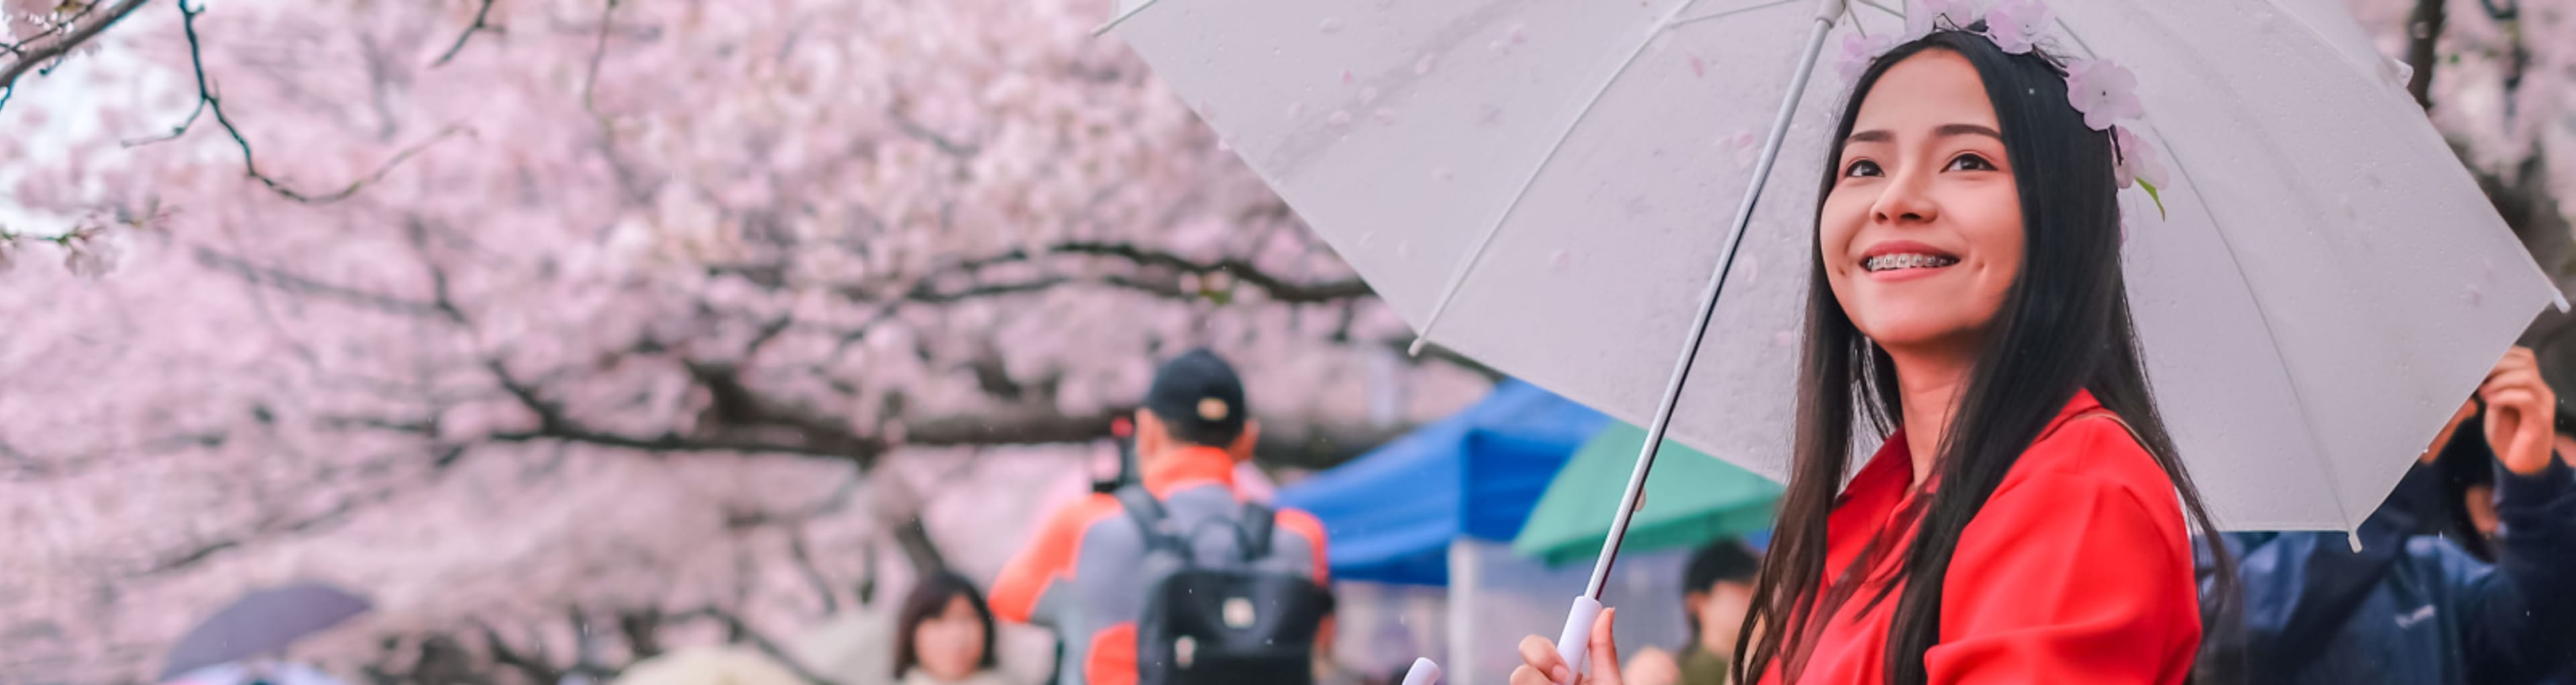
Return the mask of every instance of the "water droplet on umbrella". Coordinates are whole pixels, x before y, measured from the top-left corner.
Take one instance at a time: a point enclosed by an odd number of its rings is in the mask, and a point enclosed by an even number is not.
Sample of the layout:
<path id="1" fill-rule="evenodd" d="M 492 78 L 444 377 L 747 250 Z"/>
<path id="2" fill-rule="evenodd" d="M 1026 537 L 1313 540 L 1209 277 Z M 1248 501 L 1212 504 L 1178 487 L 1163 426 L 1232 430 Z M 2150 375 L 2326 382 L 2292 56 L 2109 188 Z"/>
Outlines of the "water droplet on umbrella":
<path id="1" fill-rule="evenodd" d="M 1217 149 L 1222 152 L 1229 152 L 1234 151 L 1230 139 L 1220 138 L 1217 144 Z"/>
<path id="2" fill-rule="evenodd" d="M 1689 64 L 1695 77 L 1705 77 L 1706 69 L 1706 64 L 1705 60 L 1696 54 L 1691 54 L 1688 59 Z"/>
<path id="3" fill-rule="evenodd" d="M 1373 86 L 1363 88 L 1359 94 L 1359 103 L 1364 106 L 1371 104 L 1380 94 L 1380 90 Z"/>
<path id="4" fill-rule="evenodd" d="M 1436 65 L 1436 56 L 1427 54 L 1422 56 L 1415 62 L 1414 69 L 1414 73 L 1418 76 L 1428 74 Z"/>
<path id="5" fill-rule="evenodd" d="M 1350 125 L 1353 117 L 1346 111 L 1338 110 L 1328 115 L 1328 124 L 1338 127 Z"/>
<path id="6" fill-rule="evenodd" d="M 1341 82 L 1346 85 L 1353 83 L 1356 80 L 1353 71 L 1345 69 L 1341 75 Z"/>
<path id="7" fill-rule="evenodd" d="M 1780 347 L 1789 347 L 1795 344 L 1797 337 L 1794 331 L 1785 329 L 1776 332 L 1774 336 L 1774 344 Z"/>
<path id="8" fill-rule="evenodd" d="M 1490 51 L 1503 51 L 1507 46 L 1507 39 L 1499 37 L 1489 42 L 1487 46 Z"/>
<path id="9" fill-rule="evenodd" d="M 1369 247 L 1374 241 L 1375 236 L 1374 232 L 1365 232 L 1359 237 L 1358 244 L 1362 247 Z"/>
<path id="10" fill-rule="evenodd" d="M 1395 120 L 1395 113 L 1392 109 L 1384 108 L 1380 108 L 1373 113 L 1373 117 L 1381 124 L 1393 124 Z"/>
<path id="11" fill-rule="evenodd" d="M 1318 27 L 1321 32 L 1325 34 L 1333 34 L 1338 32 L 1343 28 L 1344 24 L 1342 20 L 1336 17 L 1323 18 Z"/>
<path id="12" fill-rule="evenodd" d="M 1399 258 L 1410 258 L 1410 244 L 1409 240 L 1399 240 L 1396 246 L 1396 253 Z"/>
<path id="13" fill-rule="evenodd" d="M 1515 44 L 1519 44 L 1526 41 L 1526 24 L 1515 24 L 1509 28 L 1507 35 L 1510 43 Z"/>
<path id="14" fill-rule="evenodd" d="M 1738 258 L 1739 267 L 1742 271 L 1747 284 L 1758 281 L 1760 276 L 1760 263 L 1757 256 L 1749 254 L 1742 254 Z"/>
<path id="15" fill-rule="evenodd" d="M 1551 271 L 1560 274 L 1566 272 L 1570 267 L 1572 258 L 1568 251 L 1560 249 L 1553 252 L 1549 257 L 1548 266 Z"/>
<path id="16" fill-rule="evenodd" d="M 1450 168 L 1446 167 L 1436 167 L 1431 172 L 1432 178 L 1441 181 L 1447 181 L 1454 179 L 1454 174 Z"/>
<path id="17" fill-rule="evenodd" d="M 2467 289 L 2463 296 L 2463 300 L 2469 307 L 2476 307 L 2481 304 L 2483 298 L 2481 289 L 2475 285 L 2471 285 Z"/>
<path id="18" fill-rule="evenodd" d="M 1301 118 L 1305 112 L 1306 105 L 1303 101 L 1291 103 L 1287 111 L 1287 117 L 1291 119 L 1296 119 Z"/>

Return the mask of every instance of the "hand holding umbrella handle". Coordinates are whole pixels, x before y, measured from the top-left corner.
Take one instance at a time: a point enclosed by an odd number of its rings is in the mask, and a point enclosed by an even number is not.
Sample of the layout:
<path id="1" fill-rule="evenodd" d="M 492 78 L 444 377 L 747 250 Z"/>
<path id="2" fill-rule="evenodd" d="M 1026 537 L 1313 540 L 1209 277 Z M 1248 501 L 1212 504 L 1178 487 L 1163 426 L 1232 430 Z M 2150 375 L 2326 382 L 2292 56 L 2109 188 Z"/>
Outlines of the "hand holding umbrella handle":
<path id="1" fill-rule="evenodd" d="M 1589 644 L 1593 628 L 1604 607 L 1599 601 L 1589 596 L 1576 596 L 1556 644 L 1559 655 L 1567 665 L 1574 680 L 1580 681 L 1587 670 L 1587 658 L 1590 652 Z M 1559 685 L 1573 685 L 1571 682 Z"/>

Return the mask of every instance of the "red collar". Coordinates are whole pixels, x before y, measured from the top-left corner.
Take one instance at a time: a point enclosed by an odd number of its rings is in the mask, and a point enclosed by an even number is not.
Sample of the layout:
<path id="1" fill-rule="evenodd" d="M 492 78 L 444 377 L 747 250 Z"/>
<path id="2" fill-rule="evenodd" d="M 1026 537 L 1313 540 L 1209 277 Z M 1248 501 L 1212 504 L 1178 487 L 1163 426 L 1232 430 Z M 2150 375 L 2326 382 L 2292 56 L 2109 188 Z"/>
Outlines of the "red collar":
<path id="1" fill-rule="evenodd" d="M 1145 468 L 1144 483 L 1149 492 L 1158 497 L 1169 497 L 1172 491 L 1194 483 L 1215 482 L 1231 490 L 1233 486 L 1234 459 L 1231 454 L 1221 449 L 1203 446 L 1189 446 L 1172 450 L 1152 459 Z"/>
<path id="2" fill-rule="evenodd" d="M 1901 492 L 1913 482 L 1912 461 L 1905 434 L 1901 428 L 1890 436 L 1845 488 L 1846 495 L 1863 490 L 1865 486 L 1872 490 L 1890 488 L 1889 480 L 1893 479 L 1892 488 Z M 2101 409 L 2101 405 L 2088 390 L 2079 389 L 2039 435 L 2045 437 L 2076 416 Z"/>

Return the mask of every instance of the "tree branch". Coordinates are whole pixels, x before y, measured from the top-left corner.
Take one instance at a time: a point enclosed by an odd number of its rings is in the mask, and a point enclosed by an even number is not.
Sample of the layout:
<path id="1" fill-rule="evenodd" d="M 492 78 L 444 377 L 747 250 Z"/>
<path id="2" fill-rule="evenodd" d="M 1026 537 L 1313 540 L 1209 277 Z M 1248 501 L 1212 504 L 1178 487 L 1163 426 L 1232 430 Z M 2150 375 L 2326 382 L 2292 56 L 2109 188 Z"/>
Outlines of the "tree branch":
<path id="1" fill-rule="evenodd" d="M 509 645 L 490 624 L 477 620 L 476 624 L 485 639 L 486 646 L 493 656 L 495 663 L 516 669 L 533 683 L 559 683 L 565 675 L 564 670 L 553 667 L 540 655 L 521 654 Z"/>
<path id="2" fill-rule="evenodd" d="M 20 52 L 15 60 L 0 69 L 0 89 L 7 89 L 13 92 L 19 78 L 42 63 L 67 56 L 149 1 L 145 0 L 122 0 L 93 23 L 75 29 L 57 41 L 36 49 Z M 0 104 L 5 104 L 5 99 L 0 99 Z"/>
<path id="3" fill-rule="evenodd" d="M 583 107 L 594 116 L 604 118 L 596 108 L 595 93 L 601 67 L 613 24 L 613 16 L 621 0 L 607 0 L 602 13 L 594 49 L 588 64 L 587 74 L 583 88 Z"/>
<path id="4" fill-rule="evenodd" d="M 401 491 L 398 487 L 387 486 L 366 494 L 352 496 L 321 512 L 301 517 L 269 517 L 239 535 L 201 543 L 188 550 L 167 556 L 136 575 L 147 576 L 188 569 L 226 551 L 243 547 L 255 540 L 269 536 L 301 534 L 343 521 L 362 507 L 382 503 L 391 499 Z M 433 464 L 442 468 L 453 460 L 439 460 Z"/>
<path id="5" fill-rule="evenodd" d="M 822 615 L 828 616 L 840 612 L 836 594 L 831 585 L 816 565 L 806 543 L 802 531 L 791 531 L 789 535 L 791 559 L 806 581 L 811 585 L 819 600 Z"/>
<path id="6" fill-rule="evenodd" d="M 230 439 L 230 434 L 224 430 L 174 434 L 148 440 L 136 445 L 110 447 L 70 456 L 48 458 L 32 455 L 0 441 L 0 458 L 10 462 L 8 470 L 0 473 L 0 481 L 31 482 L 77 475 L 92 466 L 113 458 L 163 454 L 171 451 L 195 447 L 219 447 Z"/>
<path id="7" fill-rule="evenodd" d="M 330 283 L 285 270 L 257 265 L 245 259 L 204 247 L 196 247 L 193 254 L 201 265 L 238 276 L 256 285 L 266 286 L 287 292 L 314 296 L 397 315 L 438 317 L 447 315 L 437 302 L 421 302 Z"/>
<path id="8" fill-rule="evenodd" d="M 433 68 L 445 66 L 449 62 L 464 48 L 469 40 L 476 32 L 488 29 L 498 30 L 487 23 L 487 17 L 498 0 L 482 0 L 481 5 L 470 24 L 457 38 L 453 45 L 431 64 Z"/>
<path id="9" fill-rule="evenodd" d="M 179 0 L 183 28 L 188 44 L 199 100 L 189 116 L 167 134 L 125 141 L 130 147 L 172 140 L 184 135 L 205 112 L 211 111 L 220 127 L 228 134 L 240 150 L 247 175 L 282 197 L 304 204 L 327 204 L 348 198 L 384 177 L 393 169 L 429 147 L 467 130 L 461 127 L 450 126 L 427 139 L 401 151 L 371 173 L 349 183 L 336 192 L 313 194 L 298 190 L 273 177 L 259 168 L 252 146 L 228 115 L 221 98 L 210 85 L 204 62 L 202 44 L 196 28 L 196 18 L 206 10 L 190 7 L 187 0 Z"/>
<path id="10" fill-rule="evenodd" d="M 2416 0 L 2407 25 L 2409 39 L 2407 61 L 2414 69 L 2407 88 L 2422 107 L 2429 109 L 2432 105 L 2430 87 L 2438 63 L 2437 46 L 2446 24 L 2446 0 Z"/>
<path id="11" fill-rule="evenodd" d="M 1365 282 L 1356 278 L 1309 283 L 1299 282 L 1261 270 L 1248 260 L 1233 257 L 1201 262 L 1174 253 L 1125 243 L 1091 242 L 1068 242 L 1049 246 L 1036 255 L 1024 250 L 1014 250 L 991 256 L 960 261 L 948 266 L 945 272 L 921 279 L 894 300 L 928 304 L 948 304 L 972 299 L 1034 292 L 1084 280 L 1066 276 L 1045 276 L 1019 282 L 977 284 L 960 289 L 942 289 L 939 284 L 962 276 L 971 279 L 983 269 L 1003 264 L 1025 262 L 1043 256 L 1083 256 L 1121 259 L 1137 266 L 1198 275 L 1223 274 L 1241 285 L 1259 289 L 1274 301 L 1292 304 L 1328 303 L 1371 297 L 1375 294 Z M 1124 275 L 1103 277 L 1093 282 L 1173 298 L 1200 298 L 1209 293 L 1185 290 L 1174 280 Z M 885 296 L 857 286 L 841 289 L 842 296 L 862 302 L 883 301 Z"/>
<path id="12" fill-rule="evenodd" d="M 980 152 L 980 145 L 958 143 L 931 129 L 913 120 L 898 110 L 890 108 L 887 113 L 889 118 L 901 132 L 930 144 L 944 154 L 960 159 L 973 157 Z"/>

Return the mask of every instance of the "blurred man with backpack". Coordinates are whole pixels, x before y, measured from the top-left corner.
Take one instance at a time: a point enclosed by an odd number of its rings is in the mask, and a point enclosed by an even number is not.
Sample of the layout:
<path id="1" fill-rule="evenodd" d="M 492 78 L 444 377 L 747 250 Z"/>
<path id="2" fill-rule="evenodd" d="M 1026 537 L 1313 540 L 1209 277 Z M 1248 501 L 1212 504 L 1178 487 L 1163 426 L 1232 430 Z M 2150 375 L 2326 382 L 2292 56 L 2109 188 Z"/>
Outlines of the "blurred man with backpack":
<path id="1" fill-rule="evenodd" d="M 1002 619 L 1051 627 L 1063 642 L 1058 681 L 1066 685 L 1194 685 L 1205 683 L 1307 685 L 1313 681 L 1311 662 L 1330 610 L 1325 540 L 1321 523 L 1309 514 L 1247 502 L 1234 483 L 1235 465 L 1249 456 L 1259 428 L 1249 417 L 1241 383 L 1233 368 L 1215 354 L 1199 349 L 1168 362 L 1158 371 L 1133 427 L 1140 482 L 1093 494 L 1055 513 L 1004 570 L 991 592 L 991 606 Z"/>

